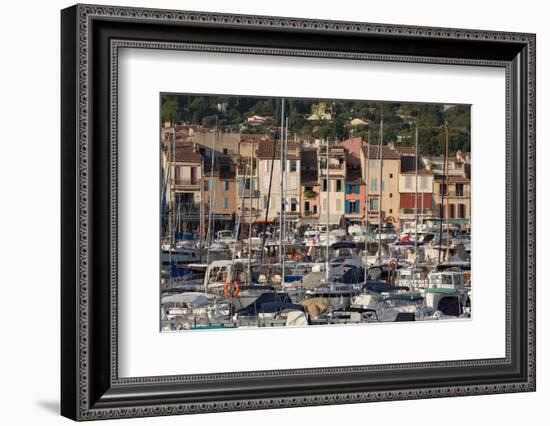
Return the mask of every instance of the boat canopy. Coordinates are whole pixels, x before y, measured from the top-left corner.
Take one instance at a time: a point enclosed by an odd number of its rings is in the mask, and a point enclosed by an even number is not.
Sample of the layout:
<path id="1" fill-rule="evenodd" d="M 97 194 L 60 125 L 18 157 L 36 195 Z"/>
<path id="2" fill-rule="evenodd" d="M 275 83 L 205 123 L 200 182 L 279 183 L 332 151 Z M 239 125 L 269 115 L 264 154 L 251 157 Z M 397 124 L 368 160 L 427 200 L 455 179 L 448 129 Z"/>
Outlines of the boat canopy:
<path id="1" fill-rule="evenodd" d="M 384 281 L 367 281 L 367 283 L 363 285 L 363 289 L 373 292 L 380 293 L 389 293 L 401 290 L 409 291 L 409 287 L 403 286 L 395 286 Z"/>
<path id="2" fill-rule="evenodd" d="M 287 310 L 300 311 L 305 313 L 305 307 L 299 304 L 292 303 L 276 302 L 271 303 L 265 303 L 260 306 L 257 313 L 276 313 L 281 312 Z M 254 313 L 249 314 L 254 316 Z"/>
<path id="3" fill-rule="evenodd" d="M 237 311 L 237 314 L 243 316 L 254 316 L 258 313 L 263 312 L 263 313 L 270 312 L 277 312 L 275 311 L 268 311 L 264 310 L 263 305 L 269 305 L 268 309 L 274 309 L 274 307 L 270 305 L 278 306 L 289 305 L 293 304 L 290 297 L 287 293 L 271 292 L 267 292 L 261 294 L 254 302 L 247 306 Z"/>
<path id="4" fill-rule="evenodd" d="M 345 248 L 352 249 L 357 248 L 357 245 L 355 243 L 347 241 L 343 241 L 341 242 L 337 242 L 332 244 L 330 247 L 331 248 L 335 250 L 343 249 Z"/>
<path id="5" fill-rule="evenodd" d="M 406 301 L 412 301 L 410 302 L 420 301 L 424 299 L 424 297 L 418 294 L 392 294 L 386 298 L 387 300 Z"/>
<path id="6" fill-rule="evenodd" d="M 193 307 L 203 306 L 208 304 L 209 302 L 208 296 L 204 293 L 194 292 L 183 292 L 185 293 L 174 294 L 163 297 L 161 301 L 162 304 L 173 303 L 185 303 Z"/>
<path id="7" fill-rule="evenodd" d="M 342 276 L 340 280 L 342 283 L 351 284 L 355 284 L 359 283 L 364 282 L 364 278 L 365 273 L 364 268 L 360 267 L 352 267 L 346 271 Z"/>
<path id="8" fill-rule="evenodd" d="M 427 293 L 436 293 L 453 294 L 457 293 L 457 290 L 453 288 L 438 287 L 436 288 L 426 288 L 425 291 Z"/>

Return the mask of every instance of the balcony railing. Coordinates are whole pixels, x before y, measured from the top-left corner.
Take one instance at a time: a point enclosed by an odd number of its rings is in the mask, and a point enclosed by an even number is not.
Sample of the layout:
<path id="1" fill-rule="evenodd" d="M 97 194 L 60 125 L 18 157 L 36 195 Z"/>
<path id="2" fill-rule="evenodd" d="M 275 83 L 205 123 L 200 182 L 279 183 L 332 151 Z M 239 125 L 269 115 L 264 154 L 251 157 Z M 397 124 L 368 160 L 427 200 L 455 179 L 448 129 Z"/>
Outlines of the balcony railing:
<path id="1" fill-rule="evenodd" d="M 452 189 L 447 193 L 449 194 L 445 193 L 443 194 L 440 192 L 439 191 L 434 194 L 435 197 L 440 197 L 443 195 L 447 198 L 447 196 L 455 198 L 466 198 L 470 197 L 470 190 L 457 191 Z"/>
<path id="2" fill-rule="evenodd" d="M 238 196 L 240 200 L 242 195 L 245 199 L 252 198 L 259 198 L 260 196 L 260 192 L 259 190 L 255 190 L 246 189 L 239 191 L 239 192 Z"/>
<path id="3" fill-rule="evenodd" d="M 176 187 L 195 187 L 199 188 L 200 180 L 196 179 L 176 179 L 174 183 Z"/>
<path id="4" fill-rule="evenodd" d="M 337 168 L 331 169 L 330 167 L 327 174 L 327 170 L 324 168 L 322 169 L 320 169 L 320 175 L 323 176 L 345 176 L 346 170 L 345 168 L 341 169 L 342 168 Z"/>

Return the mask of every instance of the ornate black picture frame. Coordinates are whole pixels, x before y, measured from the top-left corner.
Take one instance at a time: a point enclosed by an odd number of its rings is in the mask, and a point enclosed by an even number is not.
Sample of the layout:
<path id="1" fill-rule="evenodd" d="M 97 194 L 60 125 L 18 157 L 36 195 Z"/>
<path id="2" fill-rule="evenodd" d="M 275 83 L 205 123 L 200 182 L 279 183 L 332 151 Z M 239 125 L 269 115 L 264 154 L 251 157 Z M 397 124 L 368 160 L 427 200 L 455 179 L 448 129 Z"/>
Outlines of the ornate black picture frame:
<path id="1" fill-rule="evenodd" d="M 76 5 L 61 12 L 62 84 L 62 144 L 62 197 L 61 368 L 61 414 L 75 420 L 149 416 L 240 410 L 528 391 L 535 391 L 535 35 L 517 33 L 344 22 L 86 5 Z M 190 50 L 332 58 L 502 67 L 506 72 L 506 198 L 506 339 L 505 358 L 423 363 L 282 370 L 178 376 L 119 378 L 117 363 L 117 198 L 117 131 L 117 52 L 120 47 Z"/>

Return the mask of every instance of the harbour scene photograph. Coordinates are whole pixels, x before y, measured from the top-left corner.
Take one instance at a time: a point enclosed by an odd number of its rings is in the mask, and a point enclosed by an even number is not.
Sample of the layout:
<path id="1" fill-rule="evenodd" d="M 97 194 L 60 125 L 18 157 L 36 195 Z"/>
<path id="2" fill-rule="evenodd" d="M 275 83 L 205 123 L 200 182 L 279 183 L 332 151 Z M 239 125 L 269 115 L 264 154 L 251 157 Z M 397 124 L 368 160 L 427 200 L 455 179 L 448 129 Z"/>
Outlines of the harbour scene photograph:
<path id="1" fill-rule="evenodd" d="M 384 101 L 161 93 L 160 98 L 159 278 L 160 326 L 161 332 L 278 327 L 303 327 L 425 321 L 468 320 L 472 318 L 471 235 L 471 105 Z"/>

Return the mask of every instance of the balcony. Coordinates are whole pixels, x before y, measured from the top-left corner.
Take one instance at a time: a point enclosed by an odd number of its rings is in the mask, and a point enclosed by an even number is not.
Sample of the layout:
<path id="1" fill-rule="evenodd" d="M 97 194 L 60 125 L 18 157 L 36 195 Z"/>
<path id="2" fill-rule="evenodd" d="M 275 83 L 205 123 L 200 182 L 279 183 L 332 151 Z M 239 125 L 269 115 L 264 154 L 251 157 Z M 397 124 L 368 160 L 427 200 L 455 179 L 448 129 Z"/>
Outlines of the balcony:
<path id="1" fill-rule="evenodd" d="M 303 217 L 312 218 L 319 218 L 319 212 L 308 211 L 304 211 L 303 213 Z"/>
<path id="2" fill-rule="evenodd" d="M 196 191 L 200 190 L 200 180 L 196 179 L 177 179 L 175 182 L 174 186 L 176 190 L 189 190 Z"/>
<path id="3" fill-rule="evenodd" d="M 334 176 L 345 177 L 346 173 L 346 169 L 338 166 L 333 167 L 329 167 L 328 171 L 324 168 L 319 169 L 320 175 L 321 176 Z"/>
<path id="4" fill-rule="evenodd" d="M 244 189 L 244 191 L 242 190 L 239 192 L 238 197 L 240 200 L 242 196 L 243 197 L 246 199 L 253 198 L 253 199 L 261 197 L 260 196 L 260 192 L 261 191 L 257 190 Z"/>
<path id="5" fill-rule="evenodd" d="M 441 197 L 442 195 L 446 197 L 449 196 L 449 198 L 469 198 L 471 194 L 469 190 L 464 189 L 463 191 L 459 191 L 453 190 L 452 189 L 447 193 L 442 194 L 439 192 L 435 193 L 434 196 L 437 200 L 437 197 Z"/>
<path id="6" fill-rule="evenodd" d="M 317 197 L 318 195 L 319 194 L 315 191 L 304 191 L 303 193 L 304 199 L 313 199 Z"/>

